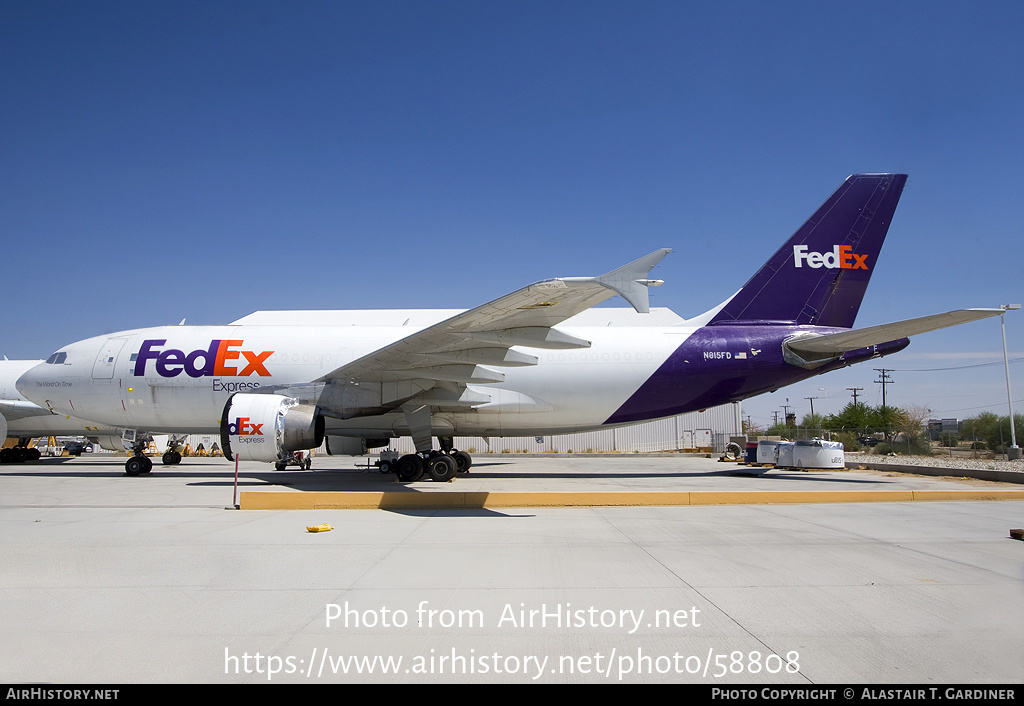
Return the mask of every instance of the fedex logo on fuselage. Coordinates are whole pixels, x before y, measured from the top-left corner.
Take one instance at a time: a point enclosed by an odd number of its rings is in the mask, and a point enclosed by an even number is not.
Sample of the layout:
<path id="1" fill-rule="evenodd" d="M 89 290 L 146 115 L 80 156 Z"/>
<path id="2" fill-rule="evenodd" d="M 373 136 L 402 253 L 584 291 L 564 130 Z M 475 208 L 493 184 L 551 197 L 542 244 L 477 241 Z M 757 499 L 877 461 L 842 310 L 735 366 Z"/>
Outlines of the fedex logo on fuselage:
<path id="1" fill-rule="evenodd" d="M 795 267 L 802 268 L 804 261 L 811 268 L 825 267 L 831 269 L 859 269 L 868 270 L 866 262 L 868 254 L 857 254 L 852 252 L 852 246 L 846 245 L 836 245 L 832 251 L 827 253 L 809 252 L 806 245 L 795 245 L 793 248 Z"/>
<path id="2" fill-rule="evenodd" d="M 176 377 L 183 371 L 192 378 L 211 376 L 236 376 L 241 377 L 255 375 L 270 377 L 270 373 L 265 366 L 265 362 L 274 351 L 257 352 L 237 349 L 244 345 L 244 340 L 212 340 L 208 349 L 199 349 L 186 353 L 179 349 L 159 349 L 166 344 L 166 339 L 147 339 L 143 343 L 135 360 L 134 376 L 145 376 L 148 361 L 155 360 L 155 371 L 162 377 Z M 240 369 L 234 362 L 241 362 L 242 357 L 246 363 Z"/>

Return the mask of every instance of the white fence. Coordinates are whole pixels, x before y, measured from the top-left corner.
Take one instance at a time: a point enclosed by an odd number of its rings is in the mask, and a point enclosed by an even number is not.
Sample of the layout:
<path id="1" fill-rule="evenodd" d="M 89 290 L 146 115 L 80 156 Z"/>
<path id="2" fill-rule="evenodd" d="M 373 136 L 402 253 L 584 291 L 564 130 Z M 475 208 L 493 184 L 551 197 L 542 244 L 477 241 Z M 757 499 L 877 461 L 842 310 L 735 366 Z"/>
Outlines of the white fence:
<path id="1" fill-rule="evenodd" d="M 640 424 L 582 433 L 536 437 L 455 437 L 454 448 L 473 453 L 598 453 L 602 452 L 637 453 L 664 451 L 723 451 L 729 437 L 742 434 L 739 404 L 731 404 L 705 410 Z M 416 449 L 409 437 L 403 437 L 392 441 L 390 449 L 402 453 L 411 453 Z"/>

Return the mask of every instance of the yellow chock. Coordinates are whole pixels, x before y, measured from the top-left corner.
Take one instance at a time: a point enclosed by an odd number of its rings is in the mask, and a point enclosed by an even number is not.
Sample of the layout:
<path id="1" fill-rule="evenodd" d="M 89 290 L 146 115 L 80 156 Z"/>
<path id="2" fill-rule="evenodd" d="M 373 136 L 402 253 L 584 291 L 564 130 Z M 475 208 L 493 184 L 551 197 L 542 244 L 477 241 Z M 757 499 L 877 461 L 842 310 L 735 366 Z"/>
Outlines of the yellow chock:
<path id="1" fill-rule="evenodd" d="M 328 524 L 321 524 L 314 526 L 306 526 L 307 531 L 312 533 L 319 532 L 324 532 L 332 530 L 334 528 Z"/>

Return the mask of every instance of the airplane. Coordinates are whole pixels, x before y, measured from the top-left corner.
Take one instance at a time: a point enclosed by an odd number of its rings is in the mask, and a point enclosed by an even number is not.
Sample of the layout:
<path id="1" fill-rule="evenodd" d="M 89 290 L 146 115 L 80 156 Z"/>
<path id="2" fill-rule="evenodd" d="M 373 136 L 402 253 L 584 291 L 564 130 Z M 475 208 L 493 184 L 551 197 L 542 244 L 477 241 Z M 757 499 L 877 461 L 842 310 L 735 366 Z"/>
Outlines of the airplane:
<path id="1" fill-rule="evenodd" d="M 381 467 L 405 483 L 423 478 L 447 482 L 472 465 L 472 457 L 454 448 L 454 436 L 531 436 L 588 431 L 667 417 L 749 398 L 817 375 L 903 350 L 913 335 L 1000 314 L 1001 309 L 967 309 L 859 329 L 852 328 L 907 178 L 906 174 L 857 174 L 850 176 L 736 293 L 705 314 L 670 325 L 615 325 L 622 317 L 593 308 L 587 325 L 576 325 L 571 318 L 618 294 L 632 306 L 631 317 L 649 316 L 649 287 L 662 285 L 649 273 L 671 250 L 661 249 L 599 277 L 566 277 L 544 280 L 467 311 L 257 312 L 224 326 L 172 326 L 137 329 L 96 337 L 65 346 L 18 379 L 20 393 L 44 408 L 122 428 L 135 453 L 124 465 L 129 476 L 149 472 L 151 464 L 140 452 L 149 433 L 220 433 L 225 457 L 274 463 L 281 470 L 294 452 L 319 447 L 326 437 L 331 451 L 358 455 L 400 436 L 411 436 L 417 450 Z"/>
<path id="2" fill-rule="evenodd" d="M 18 440 L 18 445 L 0 450 L 0 463 L 15 463 L 39 459 L 40 455 L 38 449 L 27 447 L 31 439 L 46 436 L 86 436 L 107 448 L 113 448 L 108 440 L 110 436 L 120 437 L 115 428 L 97 425 L 89 421 L 54 413 L 24 398 L 16 389 L 16 383 L 23 373 L 44 361 L 38 360 L 9 360 L 5 358 L 0 361 L 0 440 L 14 438 Z"/>

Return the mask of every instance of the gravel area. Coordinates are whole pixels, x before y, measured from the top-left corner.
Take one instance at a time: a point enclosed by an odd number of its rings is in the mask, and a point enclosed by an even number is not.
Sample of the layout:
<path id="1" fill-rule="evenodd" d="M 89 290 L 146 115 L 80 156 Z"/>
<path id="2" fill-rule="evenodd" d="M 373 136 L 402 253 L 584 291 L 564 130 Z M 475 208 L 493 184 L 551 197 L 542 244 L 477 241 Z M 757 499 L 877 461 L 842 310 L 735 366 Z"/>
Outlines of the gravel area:
<path id="1" fill-rule="evenodd" d="M 931 456 L 893 455 L 885 455 L 865 453 L 847 452 L 846 459 L 848 463 L 856 463 L 860 462 L 880 464 L 884 463 L 902 465 L 957 469 L 1011 471 L 1024 473 L 1024 460 L 1011 461 L 986 459 L 976 459 L 960 457 L 951 457 L 938 454 Z"/>

